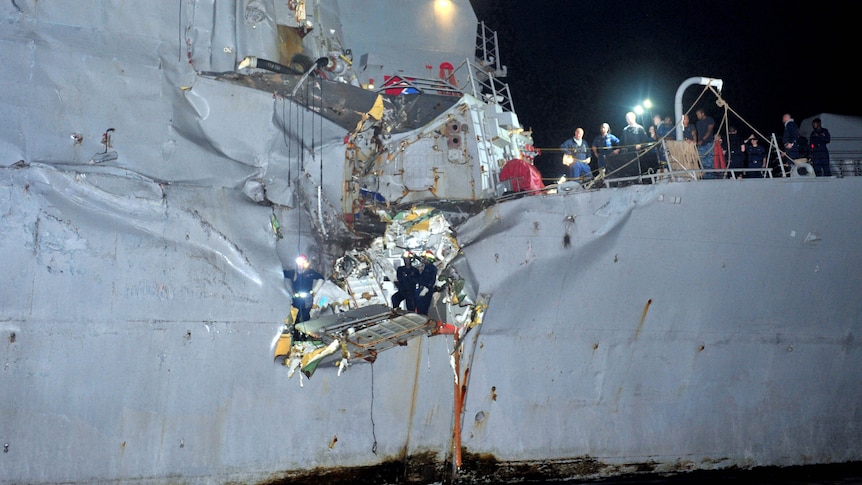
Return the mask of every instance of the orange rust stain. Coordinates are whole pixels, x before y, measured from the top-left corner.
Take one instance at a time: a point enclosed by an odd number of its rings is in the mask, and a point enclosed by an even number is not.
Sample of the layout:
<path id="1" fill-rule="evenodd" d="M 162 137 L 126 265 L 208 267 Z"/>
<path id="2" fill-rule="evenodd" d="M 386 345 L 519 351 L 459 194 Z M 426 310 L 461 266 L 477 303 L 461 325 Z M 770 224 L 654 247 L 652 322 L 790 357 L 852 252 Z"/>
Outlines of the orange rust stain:
<path id="1" fill-rule="evenodd" d="M 642 327 L 648 312 L 650 306 L 652 302 L 652 299 L 648 299 L 648 300 L 644 307 L 641 318 L 636 331 L 635 338 L 637 338 Z"/>

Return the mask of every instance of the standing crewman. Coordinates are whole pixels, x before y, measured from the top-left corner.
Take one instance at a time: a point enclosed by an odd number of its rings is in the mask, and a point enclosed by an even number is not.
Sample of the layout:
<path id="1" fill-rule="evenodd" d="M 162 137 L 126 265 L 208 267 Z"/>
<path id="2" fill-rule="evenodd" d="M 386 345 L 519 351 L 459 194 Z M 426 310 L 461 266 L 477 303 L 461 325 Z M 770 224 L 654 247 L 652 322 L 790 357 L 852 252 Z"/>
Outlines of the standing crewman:
<path id="1" fill-rule="evenodd" d="M 798 143 L 800 134 L 799 131 L 798 126 L 789 113 L 783 115 L 782 120 L 784 127 L 784 131 L 782 137 L 782 141 L 785 153 L 786 156 L 782 158 L 783 162 L 782 165 L 785 165 L 788 171 L 793 166 L 793 162 L 800 156 Z"/>
<path id="2" fill-rule="evenodd" d="M 398 290 L 391 298 L 392 308 L 399 308 L 402 301 L 405 302 L 406 310 L 410 312 L 417 312 L 418 283 L 420 274 L 418 269 L 413 266 L 414 255 L 409 251 L 405 251 L 402 256 L 403 261 L 403 265 L 398 267 L 396 271 L 396 279 L 395 284 Z"/>
<path id="3" fill-rule="evenodd" d="M 816 176 L 831 176 L 829 151 L 826 145 L 831 142 L 831 136 L 828 130 L 822 127 L 821 118 L 815 118 L 812 122 L 812 131 L 809 138 L 810 148 L 810 156 Z"/>
<path id="4" fill-rule="evenodd" d="M 296 267 L 294 270 L 283 270 L 285 280 L 290 283 L 290 290 L 293 296 L 292 304 L 298 311 L 295 320 L 296 323 L 306 321 L 310 319 L 310 312 L 313 306 L 315 285 L 317 281 L 324 279 L 323 275 L 310 267 L 310 262 L 305 254 L 301 254 L 295 259 Z"/>
<path id="5" fill-rule="evenodd" d="M 423 254 L 423 267 L 418 279 L 418 286 L 419 292 L 417 296 L 417 308 L 419 314 L 427 315 L 430 307 L 437 279 L 437 268 L 434 263 L 435 259 L 434 254 L 431 250 L 426 250 Z"/>

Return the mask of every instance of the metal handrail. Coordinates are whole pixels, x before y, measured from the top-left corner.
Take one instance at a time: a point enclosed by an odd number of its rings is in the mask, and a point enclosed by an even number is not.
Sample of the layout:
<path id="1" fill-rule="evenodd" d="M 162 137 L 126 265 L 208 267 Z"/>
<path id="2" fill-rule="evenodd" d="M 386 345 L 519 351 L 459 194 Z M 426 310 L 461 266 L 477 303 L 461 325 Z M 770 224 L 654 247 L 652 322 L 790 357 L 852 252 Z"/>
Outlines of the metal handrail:
<path id="1" fill-rule="evenodd" d="M 464 90 L 468 94 L 487 103 L 500 105 L 506 111 L 515 112 L 510 90 L 508 84 L 499 81 L 494 74 L 480 65 L 466 58 L 454 71 L 455 74 L 461 73 L 467 77 Z"/>

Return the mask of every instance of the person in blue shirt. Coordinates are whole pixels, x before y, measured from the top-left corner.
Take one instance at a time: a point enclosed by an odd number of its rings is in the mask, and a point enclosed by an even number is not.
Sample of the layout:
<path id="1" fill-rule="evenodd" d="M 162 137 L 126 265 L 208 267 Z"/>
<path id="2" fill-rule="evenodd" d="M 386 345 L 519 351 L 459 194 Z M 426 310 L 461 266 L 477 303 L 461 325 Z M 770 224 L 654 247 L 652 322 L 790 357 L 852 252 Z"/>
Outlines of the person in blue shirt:
<path id="1" fill-rule="evenodd" d="M 296 259 L 296 268 L 293 270 L 283 270 L 283 274 L 286 281 L 289 282 L 293 297 L 292 300 L 292 306 L 298 309 L 296 323 L 307 321 L 310 319 L 310 310 L 312 309 L 314 298 L 314 288 L 317 281 L 324 279 L 323 275 L 310 267 L 310 263 L 306 255 L 300 254 Z"/>
<path id="2" fill-rule="evenodd" d="M 589 165 L 590 160 L 588 143 L 583 138 L 584 130 L 578 126 L 575 131 L 573 137 L 566 140 L 560 146 L 564 154 L 562 163 L 568 167 L 567 177 L 573 179 L 588 179 L 592 178 L 591 171 Z"/>
<path id="3" fill-rule="evenodd" d="M 675 135 L 674 126 L 670 116 L 663 117 L 657 113 L 653 118 L 654 123 L 650 128 L 650 139 L 657 143 L 655 148 L 660 166 L 665 167 L 667 166 L 667 159 L 666 154 L 661 143 L 664 140 L 675 140 Z"/>
<path id="4" fill-rule="evenodd" d="M 831 176 L 829 151 L 826 145 L 832 140 L 829 131 L 821 126 L 821 118 L 815 118 L 812 122 L 812 126 L 813 130 L 809 137 L 811 160 L 816 176 Z"/>
<path id="5" fill-rule="evenodd" d="M 695 126 L 690 123 L 690 118 L 688 114 L 684 114 L 682 120 L 683 136 L 683 140 L 687 142 L 694 143 L 697 137 L 697 131 Z"/>
<path id="6" fill-rule="evenodd" d="M 663 138 L 667 140 L 676 140 L 675 127 L 673 122 L 671 116 L 667 115 L 668 116 L 664 116 L 662 123 L 658 126 L 657 130 L 657 134 L 659 139 Z"/>
<path id="7" fill-rule="evenodd" d="M 600 134 L 594 138 L 591 148 L 594 156 L 597 161 L 597 169 L 605 169 L 607 156 L 611 153 L 619 153 L 620 138 L 611 133 L 611 126 L 607 123 L 603 123 L 600 127 Z"/>

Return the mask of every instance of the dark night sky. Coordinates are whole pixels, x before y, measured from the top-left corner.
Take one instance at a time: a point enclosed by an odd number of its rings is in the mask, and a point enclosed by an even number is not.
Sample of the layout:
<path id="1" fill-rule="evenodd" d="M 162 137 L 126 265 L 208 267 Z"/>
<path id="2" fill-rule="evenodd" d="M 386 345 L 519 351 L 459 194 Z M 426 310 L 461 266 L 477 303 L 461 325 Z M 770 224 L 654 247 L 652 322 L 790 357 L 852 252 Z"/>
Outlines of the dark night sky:
<path id="1" fill-rule="evenodd" d="M 624 114 L 645 99 L 651 99 L 654 113 L 673 115 L 675 95 L 680 83 L 693 76 L 719 78 L 724 81 L 723 96 L 731 108 L 762 133 L 782 135 L 781 115 L 789 112 L 797 121 L 822 112 L 862 116 L 862 96 L 850 75 L 860 58 L 854 35 L 842 27 L 841 15 L 851 16 L 847 6 L 837 7 L 835 2 L 797 1 L 667 1 L 615 2 L 563 0 L 471 0 L 479 20 L 498 33 L 501 62 L 509 68 L 505 81 L 511 88 L 515 110 L 523 126 L 533 130 L 534 143 L 542 149 L 557 148 L 579 125 L 586 130 L 585 138 L 591 142 L 602 122 L 608 122 L 619 137 L 625 124 Z M 555 176 L 556 152 L 547 151 L 535 161 L 545 176 Z M 703 89 L 699 84 L 686 89 L 682 109 L 688 109 Z M 710 96 L 707 103 L 698 104 L 719 122 L 723 112 Z M 731 119 L 745 137 L 750 131 L 741 120 Z"/>

